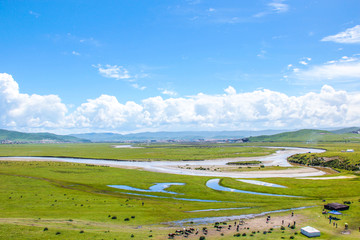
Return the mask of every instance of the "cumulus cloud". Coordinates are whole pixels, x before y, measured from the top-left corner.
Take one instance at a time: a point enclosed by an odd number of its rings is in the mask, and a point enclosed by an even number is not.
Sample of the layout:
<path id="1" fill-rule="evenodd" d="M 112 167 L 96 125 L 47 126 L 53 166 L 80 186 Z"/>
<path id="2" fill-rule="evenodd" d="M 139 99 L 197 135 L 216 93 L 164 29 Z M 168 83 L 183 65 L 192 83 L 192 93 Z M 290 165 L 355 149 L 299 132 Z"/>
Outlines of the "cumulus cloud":
<path id="1" fill-rule="evenodd" d="M 238 93 L 234 87 L 230 86 L 224 90 L 223 94 L 212 95 L 201 93 L 193 96 L 172 98 L 165 99 L 159 96 L 147 98 L 138 103 L 131 101 L 120 103 L 116 97 L 104 94 L 97 98 L 91 99 L 77 107 L 70 114 L 59 97 L 54 95 L 31 95 L 19 93 L 19 86 L 9 74 L 0 74 L 0 93 L 1 127 L 35 129 L 40 127 L 44 129 L 61 129 L 65 131 L 75 131 L 80 132 L 84 129 L 88 131 L 117 131 L 122 132 L 141 131 L 141 129 L 172 130 L 212 130 L 288 128 L 304 128 L 350 126 L 360 125 L 360 93 L 354 92 L 339 91 L 328 85 L 324 85 L 319 92 L 310 92 L 300 96 L 289 96 L 283 93 L 264 89 L 250 92 Z"/>
<path id="2" fill-rule="evenodd" d="M 58 96 L 54 95 L 47 95 L 43 96 L 35 94 L 31 95 L 19 93 L 19 87 L 17 83 L 10 74 L 0 73 L 0 108 L 1 114 L 0 119 L 2 127 L 3 126 L 35 128 L 50 128 L 64 125 L 67 112 L 68 111 L 66 107 Z"/>
<path id="3" fill-rule="evenodd" d="M 325 37 L 320 41 L 330 41 L 340 43 L 345 43 L 349 44 L 356 43 L 360 43 L 360 25 L 356 25 L 355 27 L 346 29 L 344 32 L 341 32 L 337 34 Z"/>

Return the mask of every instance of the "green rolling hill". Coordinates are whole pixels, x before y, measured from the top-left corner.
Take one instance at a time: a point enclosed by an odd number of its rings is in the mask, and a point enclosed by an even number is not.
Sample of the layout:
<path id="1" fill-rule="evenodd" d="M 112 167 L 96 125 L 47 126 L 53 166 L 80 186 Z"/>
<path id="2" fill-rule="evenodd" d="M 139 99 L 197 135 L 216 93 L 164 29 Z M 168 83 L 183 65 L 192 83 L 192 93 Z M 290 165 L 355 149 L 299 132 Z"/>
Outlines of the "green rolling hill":
<path id="1" fill-rule="evenodd" d="M 347 129 L 342 129 L 334 131 L 318 130 L 310 129 L 306 129 L 290 132 L 286 132 L 273 135 L 265 135 L 248 138 L 250 142 L 306 142 L 310 143 L 315 142 L 349 142 L 347 141 L 356 142 L 360 142 L 360 134 L 351 133 L 355 128 L 349 128 Z"/>
<path id="2" fill-rule="evenodd" d="M 0 141 L 11 142 L 19 142 L 23 143 L 32 142 L 46 142 L 50 143 L 55 142 L 67 142 L 71 143 L 72 142 L 76 143 L 81 142 L 89 142 L 89 140 L 77 138 L 77 137 L 62 135 L 58 135 L 50 133 L 26 133 L 14 131 L 12 131 L 0 129 Z"/>

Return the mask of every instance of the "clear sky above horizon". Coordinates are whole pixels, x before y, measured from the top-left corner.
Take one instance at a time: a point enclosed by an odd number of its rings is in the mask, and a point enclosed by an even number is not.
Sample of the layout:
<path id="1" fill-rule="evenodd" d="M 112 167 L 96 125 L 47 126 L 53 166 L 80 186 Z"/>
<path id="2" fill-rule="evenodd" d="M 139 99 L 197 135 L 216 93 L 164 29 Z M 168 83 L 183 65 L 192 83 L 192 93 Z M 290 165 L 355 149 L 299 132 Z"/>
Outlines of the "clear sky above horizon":
<path id="1" fill-rule="evenodd" d="M 213 1 L 199 0 L 167 1 L 125 0 L 113 1 L 27 0 L 2 0 L 0 7 L 0 128 L 25 131 L 48 131 L 58 133 L 102 132 L 178 131 L 187 130 L 242 130 L 316 128 L 360 126 L 360 2 L 356 0 L 308 0 L 263 0 L 243 1 L 233 0 Z"/>

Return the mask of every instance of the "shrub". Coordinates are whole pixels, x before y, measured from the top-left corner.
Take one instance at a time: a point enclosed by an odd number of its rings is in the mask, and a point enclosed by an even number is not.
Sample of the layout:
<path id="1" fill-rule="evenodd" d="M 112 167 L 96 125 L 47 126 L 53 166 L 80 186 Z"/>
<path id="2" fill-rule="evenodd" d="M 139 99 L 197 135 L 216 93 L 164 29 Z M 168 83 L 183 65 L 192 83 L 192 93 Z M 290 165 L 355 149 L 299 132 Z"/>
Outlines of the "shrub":
<path id="1" fill-rule="evenodd" d="M 199 240 L 205 240 L 206 239 L 205 236 L 200 236 Z"/>
<path id="2" fill-rule="evenodd" d="M 48 228 L 46 227 L 42 230 L 44 231 L 48 231 Z"/>
<path id="3" fill-rule="evenodd" d="M 116 218 L 118 217 L 115 216 L 111 217 L 111 219 L 118 219 Z"/>

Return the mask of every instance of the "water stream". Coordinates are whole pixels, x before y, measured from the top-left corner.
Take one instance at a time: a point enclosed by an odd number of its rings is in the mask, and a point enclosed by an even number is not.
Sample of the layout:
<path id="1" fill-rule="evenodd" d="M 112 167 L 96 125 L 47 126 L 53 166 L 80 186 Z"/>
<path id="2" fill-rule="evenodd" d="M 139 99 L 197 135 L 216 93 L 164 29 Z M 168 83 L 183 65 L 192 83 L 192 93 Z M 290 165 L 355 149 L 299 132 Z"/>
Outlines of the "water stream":
<path id="1" fill-rule="evenodd" d="M 313 207 L 315 206 L 307 206 L 303 207 L 295 208 L 284 209 L 269 211 L 264 212 L 255 214 L 248 214 L 229 216 L 213 217 L 195 218 L 185 219 L 168 223 L 168 224 L 176 226 L 182 226 L 185 224 L 190 224 L 188 223 L 195 224 L 208 224 L 216 222 L 225 222 L 244 219 L 251 219 L 253 218 L 271 214 L 271 213 L 275 213 L 291 211 L 299 210 Z"/>
<path id="2" fill-rule="evenodd" d="M 144 192 L 157 192 L 173 194 L 177 194 L 179 193 L 167 191 L 163 190 L 173 185 L 185 185 L 185 183 L 156 183 L 156 184 L 152 186 L 148 189 L 141 189 L 132 187 L 125 185 L 107 185 L 110 187 L 125 190 L 137 191 Z"/>
<path id="3" fill-rule="evenodd" d="M 219 159 L 198 161 L 152 161 L 148 162 L 136 161 L 123 161 L 95 159 L 62 158 L 58 157 L 2 157 L 1 160 L 17 159 L 51 161 L 55 161 L 79 163 L 98 165 L 121 167 L 128 167 L 143 168 L 144 170 L 167 173 L 175 174 L 199 176 L 227 177 L 238 178 L 257 178 L 280 177 L 296 177 L 319 176 L 325 174 L 324 172 L 311 168 L 307 168 L 307 171 L 300 171 L 295 168 L 288 171 L 272 171 L 250 172 L 221 172 L 186 169 L 187 166 L 224 166 L 226 163 L 234 161 L 245 161 L 254 160 L 261 161 L 266 166 L 280 166 L 285 167 L 292 166 L 287 162 L 287 158 L 292 155 L 299 153 L 305 153 L 310 152 L 317 153 L 324 152 L 324 150 L 318 149 L 295 148 L 291 147 L 281 147 L 282 148 L 275 153 L 267 156 L 240 158 Z M 271 147 L 274 148 L 280 148 L 278 147 Z"/>
<path id="4" fill-rule="evenodd" d="M 219 185 L 220 179 L 212 179 L 207 181 L 206 186 L 212 189 L 220 191 L 232 192 L 241 193 L 251 194 L 258 195 L 268 196 L 287 197 L 294 197 L 298 198 L 302 196 L 299 196 L 285 195 L 266 193 L 258 192 L 248 191 L 236 189 L 226 187 Z"/>

